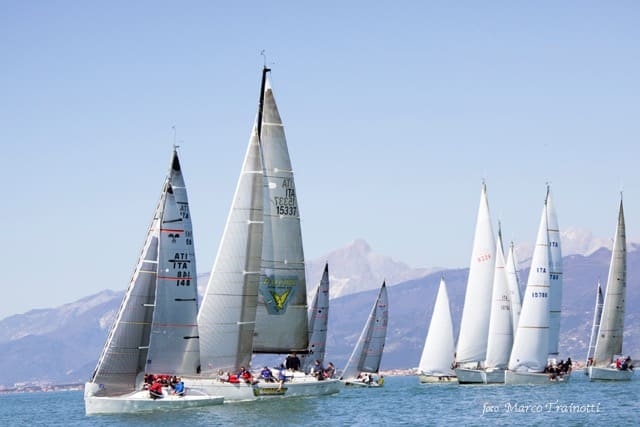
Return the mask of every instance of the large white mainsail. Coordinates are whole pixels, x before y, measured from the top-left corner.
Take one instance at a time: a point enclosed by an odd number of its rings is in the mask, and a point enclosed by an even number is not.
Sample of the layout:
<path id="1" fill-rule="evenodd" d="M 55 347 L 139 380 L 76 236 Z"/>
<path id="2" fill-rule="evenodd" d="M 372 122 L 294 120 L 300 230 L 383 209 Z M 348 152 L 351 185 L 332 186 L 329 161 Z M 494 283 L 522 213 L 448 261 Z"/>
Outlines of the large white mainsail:
<path id="1" fill-rule="evenodd" d="M 587 352 L 586 363 L 585 361 L 586 366 L 590 366 L 593 362 L 593 358 L 595 349 L 595 344 L 597 339 L 603 308 L 603 301 L 604 299 L 601 285 L 599 280 L 597 286 L 595 307 L 594 308 L 594 315 L 592 324 L 592 328 Z"/>
<path id="2" fill-rule="evenodd" d="M 198 331 L 196 324 L 197 304 L 197 292 L 192 230 L 186 193 L 177 155 L 174 147 L 169 174 L 165 182 L 139 259 L 92 378 L 84 391 L 88 414 L 105 410 L 101 396 L 119 396 L 135 391 L 141 383 L 144 372 L 184 375 L 195 374 L 199 364 Z M 122 403 L 125 399 L 111 402 L 104 405 L 114 404 L 118 411 L 124 412 L 135 404 Z"/>
<path id="3" fill-rule="evenodd" d="M 302 356 L 302 362 L 303 370 L 307 371 L 311 367 L 315 360 L 319 360 L 324 367 L 324 360 L 326 348 L 326 343 L 328 327 L 329 303 L 329 282 L 328 263 L 325 266 L 321 280 L 317 288 L 309 314 L 309 349 L 308 354 Z"/>
<path id="4" fill-rule="evenodd" d="M 274 353 L 305 352 L 308 347 L 308 327 L 305 270 L 299 211 L 292 168 L 283 126 L 269 82 L 266 79 L 260 137 L 264 176 L 264 227 L 261 272 L 258 293 L 258 303 L 253 344 L 253 353 Z"/>
<path id="5" fill-rule="evenodd" d="M 546 197 L 547 215 L 547 220 L 549 240 L 550 285 L 549 296 L 550 315 L 549 328 L 549 354 L 553 356 L 557 355 L 559 351 L 559 343 L 561 316 L 563 273 L 562 255 L 559 226 L 556 211 L 551 198 L 550 186 L 548 184 Z"/>
<path id="6" fill-rule="evenodd" d="M 545 201 L 536 241 L 526 288 L 524 294 L 522 309 L 508 367 L 510 371 L 542 373 L 547 363 L 549 339 L 549 286 L 550 282 L 549 271 L 549 239 L 547 229 L 547 205 Z"/>
<path id="7" fill-rule="evenodd" d="M 511 242 L 507 258 L 505 267 L 510 295 L 513 335 L 515 336 L 521 310 L 522 303 L 520 289 L 520 281 L 518 263 L 513 242 Z"/>
<path id="8" fill-rule="evenodd" d="M 600 367 L 607 367 L 612 361 L 614 356 L 622 353 L 626 291 L 626 236 L 623 206 L 621 199 L 619 209 L 618 222 L 612 250 L 611 260 L 598 336 L 595 347 L 593 359 L 593 366 Z"/>
<path id="9" fill-rule="evenodd" d="M 448 295 L 444 278 L 445 277 L 441 277 L 439 288 L 434 307 L 418 368 L 420 374 L 431 376 L 454 376 L 455 374 L 452 368 L 452 363 L 454 356 L 454 341 L 453 326 Z"/>
<path id="10" fill-rule="evenodd" d="M 478 212 L 468 279 L 456 353 L 456 364 L 477 363 L 485 360 L 487 346 L 493 279 L 495 264 L 495 240 L 492 228 L 487 197 L 486 185 L 483 181 L 480 203 Z"/>
<path id="11" fill-rule="evenodd" d="M 375 302 L 370 313 L 364 328 L 342 373 L 341 379 L 346 379 L 355 378 L 360 372 L 373 373 L 378 373 L 385 343 L 388 323 L 388 296 L 385 282 L 383 282 Z"/>
<path id="12" fill-rule="evenodd" d="M 252 131 L 230 211 L 198 316 L 200 331 L 202 373 L 210 373 L 216 370 L 233 371 L 242 366 L 249 366 L 253 349 L 253 338 L 262 252 L 263 208 L 263 174 L 258 135 L 257 124 Z"/>
<path id="13" fill-rule="evenodd" d="M 505 263 L 502 244 L 501 230 L 499 229 L 496 244 L 495 270 L 492 294 L 491 311 L 488 334 L 487 354 L 485 364 L 485 368 L 502 369 L 506 369 L 513 342 L 513 334 L 510 295 L 508 283 L 505 270 Z"/>

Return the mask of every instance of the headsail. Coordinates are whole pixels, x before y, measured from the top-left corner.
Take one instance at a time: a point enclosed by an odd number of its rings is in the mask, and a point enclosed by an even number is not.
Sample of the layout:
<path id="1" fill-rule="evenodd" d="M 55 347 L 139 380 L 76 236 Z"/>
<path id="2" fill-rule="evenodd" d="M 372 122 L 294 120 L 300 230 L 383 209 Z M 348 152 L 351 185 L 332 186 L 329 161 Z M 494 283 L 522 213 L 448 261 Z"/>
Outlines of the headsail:
<path id="1" fill-rule="evenodd" d="M 479 208 L 478 212 L 468 279 L 457 347 L 456 358 L 457 363 L 479 362 L 485 360 L 488 336 L 492 288 L 495 263 L 495 239 L 493 234 L 487 198 L 486 186 L 483 181 Z"/>
<path id="2" fill-rule="evenodd" d="M 251 360 L 262 249 L 263 209 L 263 174 L 257 127 L 255 124 L 252 131 L 242 168 L 224 231 L 198 316 L 201 339 L 200 344 L 202 371 L 208 374 L 220 368 L 227 371 L 235 370 L 241 366 L 249 366 Z"/>
<path id="3" fill-rule="evenodd" d="M 627 260 L 625 223 L 622 200 L 620 200 L 618 222 L 612 250 L 611 260 L 604 300 L 602 316 L 594 353 L 594 366 L 601 367 L 607 367 L 612 361 L 614 355 L 622 354 L 626 292 L 626 266 Z"/>
<path id="4" fill-rule="evenodd" d="M 598 333 L 602 315 L 603 307 L 603 295 L 601 285 L 599 281 L 598 282 L 596 296 L 596 300 L 594 310 L 594 315 L 592 324 L 592 328 L 587 352 L 586 365 L 589 366 L 593 362 L 593 358 L 595 349 L 595 345 Z"/>
<path id="5" fill-rule="evenodd" d="M 359 372 L 376 373 L 379 371 L 380 364 L 384 348 L 388 323 L 388 297 L 385 281 L 383 283 L 366 324 L 348 361 L 343 371 L 341 378 L 351 378 L 356 376 Z"/>
<path id="6" fill-rule="evenodd" d="M 524 295 L 522 309 L 509 362 L 508 369 L 514 371 L 543 372 L 547 362 L 549 338 L 549 286 L 550 282 L 549 267 L 549 238 L 547 230 L 547 204 L 545 203 L 534 249 L 528 280 Z"/>
<path id="7" fill-rule="evenodd" d="M 501 231 L 499 227 L 497 243 L 496 244 L 496 255 L 495 270 L 492 293 L 491 312 L 488 334 L 487 354 L 485 367 L 491 368 L 506 369 L 513 342 L 513 335 L 510 294 L 505 269 L 505 264 L 502 244 Z"/>
<path id="8" fill-rule="evenodd" d="M 452 368 L 452 363 L 454 356 L 454 341 L 453 328 L 448 295 L 444 278 L 442 276 L 440 283 L 438 292 L 433 310 L 432 315 L 418 368 L 422 373 L 433 375 L 455 376 L 455 373 Z"/>
<path id="9" fill-rule="evenodd" d="M 511 242 L 505 268 L 507 276 L 508 284 L 510 295 L 513 335 L 515 336 L 521 310 L 522 302 L 520 290 L 520 281 L 518 263 L 513 242 Z"/>
<path id="10" fill-rule="evenodd" d="M 300 221 L 300 216 L 292 168 L 283 127 L 270 84 L 266 78 L 267 68 L 263 73 L 264 88 L 260 140 L 264 174 L 264 220 L 261 274 L 258 291 L 258 303 L 253 344 L 253 353 L 274 353 L 305 352 L 308 347 L 308 327 L 305 270 Z"/>
<path id="11" fill-rule="evenodd" d="M 551 197 L 550 187 L 547 185 L 547 194 L 546 198 L 548 231 L 549 237 L 550 289 L 549 302 L 550 310 L 549 333 L 549 354 L 554 355 L 558 355 L 559 340 L 561 317 L 563 273 L 562 256 L 559 227 L 556 212 Z"/>
<path id="12" fill-rule="evenodd" d="M 307 355 L 303 355 L 302 360 L 302 364 L 305 371 L 312 366 L 315 360 L 319 360 L 323 366 L 326 347 L 326 343 L 328 326 L 329 304 L 329 281 L 328 264 L 325 264 L 324 271 L 312 303 L 309 322 L 309 350 Z"/>

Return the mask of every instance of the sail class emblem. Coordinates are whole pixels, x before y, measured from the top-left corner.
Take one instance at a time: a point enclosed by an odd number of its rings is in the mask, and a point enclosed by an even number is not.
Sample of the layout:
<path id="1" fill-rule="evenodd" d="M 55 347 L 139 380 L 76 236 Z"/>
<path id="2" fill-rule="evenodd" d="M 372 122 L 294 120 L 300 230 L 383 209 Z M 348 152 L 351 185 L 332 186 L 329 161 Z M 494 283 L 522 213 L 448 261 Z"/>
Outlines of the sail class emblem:
<path id="1" fill-rule="evenodd" d="M 277 315 L 284 314 L 286 311 L 289 303 L 295 293 L 298 282 L 297 276 L 286 276 L 282 277 L 270 276 L 263 276 L 260 282 L 259 291 L 267 308 L 268 313 Z"/>
<path id="2" fill-rule="evenodd" d="M 288 290 L 286 291 L 280 295 L 279 295 L 274 292 L 270 292 L 273 297 L 274 301 L 275 301 L 276 307 L 278 310 L 282 310 L 289 294 L 292 291 Z"/>

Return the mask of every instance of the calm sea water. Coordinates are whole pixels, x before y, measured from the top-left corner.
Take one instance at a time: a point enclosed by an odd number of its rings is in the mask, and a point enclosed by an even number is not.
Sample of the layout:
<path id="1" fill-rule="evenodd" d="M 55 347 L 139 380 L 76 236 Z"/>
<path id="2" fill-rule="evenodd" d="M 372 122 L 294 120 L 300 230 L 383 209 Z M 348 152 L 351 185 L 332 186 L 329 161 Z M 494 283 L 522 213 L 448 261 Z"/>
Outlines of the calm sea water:
<path id="1" fill-rule="evenodd" d="M 33 425 L 64 426 L 77 425 L 98 426 L 137 425 L 162 426 L 257 425 L 261 426 L 304 425 L 324 426 L 345 425 L 531 425 L 576 426 L 583 425 L 638 426 L 640 380 L 637 373 L 633 381 L 624 383 L 589 383 L 584 374 L 575 372 L 569 383 L 543 386 L 498 386 L 420 385 L 416 377 L 388 377 L 384 387 L 380 389 L 343 389 L 339 394 L 317 398 L 277 399 L 266 401 L 232 403 L 206 408 L 125 416 L 85 416 L 82 392 L 65 392 L 0 395 L 0 426 L 29 426 Z"/>

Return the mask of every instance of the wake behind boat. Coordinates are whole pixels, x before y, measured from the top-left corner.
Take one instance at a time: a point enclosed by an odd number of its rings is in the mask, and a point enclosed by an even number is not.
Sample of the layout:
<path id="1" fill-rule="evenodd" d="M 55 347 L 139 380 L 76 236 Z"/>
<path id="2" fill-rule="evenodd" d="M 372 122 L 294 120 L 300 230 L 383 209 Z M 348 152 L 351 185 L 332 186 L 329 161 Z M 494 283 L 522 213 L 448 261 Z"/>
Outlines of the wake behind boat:
<path id="1" fill-rule="evenodd" d="M 184 390 L 179 380 L 175 378 L 175 394 L 171 393 L 158 382 L 150 385 L 145 382 L 145 372 L 161 373 L 171 376 L 194 374 L 198 369 L 199 359 L 198 329 L 196 324 L 197 304 L 196 272 L 192 230 L 186 191 L 177 154 L 174 147 L 169 174 L 166 179 L 139 259 L 129 286 L 126 292 L 91 380 L 86 384 L 84 397 L 86 414 L 123 413 L 161 409 L 173 409 L 219 404 L 223 403 L 223 398 L 191 388 Z M 154 390 L 145 390 L 143 386 L 151 386 Z"/>

